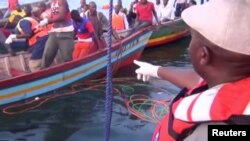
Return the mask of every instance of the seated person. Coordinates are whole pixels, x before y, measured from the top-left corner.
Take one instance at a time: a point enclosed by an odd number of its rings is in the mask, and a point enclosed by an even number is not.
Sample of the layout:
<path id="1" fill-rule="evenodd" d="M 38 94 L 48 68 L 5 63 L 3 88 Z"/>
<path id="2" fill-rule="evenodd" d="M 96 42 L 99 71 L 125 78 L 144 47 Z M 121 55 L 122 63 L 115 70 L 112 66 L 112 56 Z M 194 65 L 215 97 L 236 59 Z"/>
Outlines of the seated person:
<path id="1" fill-rule="evenodd" d="M 16 4 L 16 9 L 13 11 L 11 13 L 8 19 L 8 20 L 4 26 L 4 28 L 12 28 L 16 26 L 20 19 L 24 17 L 26 14 L 24 9 L 21 9 L 21 6 L 18 4 Z"/>
<path id="2" fill-rule="evenodd" d="M 77 33 L 78 41 L 79 42 L 75 43 L 73 54 L 73 60 L 84 57 L 85 56 L 93 52 L 97 51 L 97 50 L 100 46 L 98 37 L 94 30 L 94 28 L 92 24 L 87 18 L 83 17 L 82 18 L 77 10 L 72 10 L 71 13 L 71 17 L 73 20 L 73 25 L 76 32 Z"/>
<path id="3" fill-rule="evenodd" d="M 43 29 L 43 27 L 38 27 L 39 23 L 35 18 L 31 17 L 31 9 L 30 7 L 26 7 L 25 9 L 26 15 L 26 17 L 25 17 L 19 21 L 16 28 L 18 33 L 10 35 L 5 42 L 7 44 L 8 44 L 12 43 L 15 39 L 20 38 L 25 38 L 29 41 L 28 42 L 31 52 L 31 57 L 29 61 L 29 67 L 32 73 L 33 72 L 40 70 L 41 66 L 41 61 L 44 50 L 45 44 L 48 38 L 48 34 L 47 30 Z"/>

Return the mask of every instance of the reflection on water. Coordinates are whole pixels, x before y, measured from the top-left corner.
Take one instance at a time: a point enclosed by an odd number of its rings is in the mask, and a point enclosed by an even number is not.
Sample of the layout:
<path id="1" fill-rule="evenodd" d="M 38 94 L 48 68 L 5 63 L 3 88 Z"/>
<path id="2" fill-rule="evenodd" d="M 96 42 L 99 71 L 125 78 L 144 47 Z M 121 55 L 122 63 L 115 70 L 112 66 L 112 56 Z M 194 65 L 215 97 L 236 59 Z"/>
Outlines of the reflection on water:
<path id="1" fill-rule="evenodd" d="M 3 110 L 8 114 L 0 113 L 0 141 L 81 141 L 85 140 L 92 141 L 99 141 L 104 139 L 104 111 L 105 87 L 104 80 L 100 79 L 75 84 L 56 91 L 52 93 L 25 105 L 11 105 Z M 134 74 L 135 65 L 121 71 L 114 76 L 114 88 L 113 113 L 111 129 L 111 141 L 125 141 L 129 137 L 129 141 L 150 140 L 157 121 L 168 111 L 167 106 L 171 98 L 177 93 L 179 89 L 165 81 L 155 79 L 148 83 L 144 83 L 135 79 Z M 179 66 L 185 68 L 190 67 L 186 53 L 185 47 L 187 44 L 188 38 L 177 43 L 170 44 L 169 47 L 162 47 L 146 50 L 140 60 L 144 60 L 155 64 L 169 66 Z"/>

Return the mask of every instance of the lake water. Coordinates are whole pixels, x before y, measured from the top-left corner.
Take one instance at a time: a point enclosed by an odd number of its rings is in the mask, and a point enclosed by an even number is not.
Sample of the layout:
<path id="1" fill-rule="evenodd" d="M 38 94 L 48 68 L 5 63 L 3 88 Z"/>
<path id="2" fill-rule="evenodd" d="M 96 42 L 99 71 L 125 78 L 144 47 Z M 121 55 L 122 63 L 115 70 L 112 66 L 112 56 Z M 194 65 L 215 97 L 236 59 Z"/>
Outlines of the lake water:
<path id="1" fill-rule="evenodd" d="M 12 105 L 3 109 L 4 113 L 0 113 L 0 140 L 3 141 L 100 141 L 104 140 L 104 121 L 105 86 L 103 78 L 86 82 L 77 83 L 53 92 L 49 95 L 34 102 L 26 105 Z M 132 65 L 121 70 L 115 74 L 113 78 L 114 92 L 113 109 L 111 129 L 111 136 L 110 141 L 127 141 L 129 137 L 129 141 L 150 141 L 154 129 L 156 124 L 167 111 L 167 106 L 172 98 L 176 95 L 179 89 L 171 84 L 165 81 L 154 79 L 148 83 L 144 83 L 136 80 L 134 71 L 137 67 Z M 159 47 L 145 50 L 140 60 L 146 61 L 157 65 L 170 66 L 177 66 L 183 68 L 190 68 L 189 58 L 187 54 L 186 47 L 190 39 L 186 38 L 173 43 Z M 150 109 L 155 106 L 155 110 Z M 137 117 L 131 114 L 132 113 L 138 116 Z"/>

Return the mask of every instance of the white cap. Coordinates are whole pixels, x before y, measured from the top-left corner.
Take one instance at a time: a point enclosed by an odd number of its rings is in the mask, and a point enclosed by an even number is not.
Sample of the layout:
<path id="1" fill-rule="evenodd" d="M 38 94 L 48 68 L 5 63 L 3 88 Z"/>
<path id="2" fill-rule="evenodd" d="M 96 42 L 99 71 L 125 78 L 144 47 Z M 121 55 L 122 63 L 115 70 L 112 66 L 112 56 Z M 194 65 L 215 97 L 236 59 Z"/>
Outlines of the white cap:
<path id="1" fill-rule="evenodd" d="M 247 55 L 250 55 L 250 0 L 211 0 L 205 4 L 201 5 L 193 6 L 187 9 L 182 12 L 182 18 L 189 26 L 197 31 L 207 39 L 218 46 L 230 51 Z"/>

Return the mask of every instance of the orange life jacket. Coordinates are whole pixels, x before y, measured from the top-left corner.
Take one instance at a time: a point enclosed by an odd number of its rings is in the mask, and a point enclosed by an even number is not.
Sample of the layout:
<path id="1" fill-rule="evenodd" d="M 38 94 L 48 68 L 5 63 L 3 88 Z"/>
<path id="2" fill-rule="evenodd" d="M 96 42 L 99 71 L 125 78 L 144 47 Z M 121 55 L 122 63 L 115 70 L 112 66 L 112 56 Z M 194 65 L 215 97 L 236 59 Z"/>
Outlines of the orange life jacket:
<path id="1" fill-rule="evenodd" d="M 33 35 L 28 39 L 28 43 L 30 47 L 36 43 L 38 38 L 40 37 L 44 37 L 44 36 L 48 35 L 48 31 L 41 27 L 36 28 L 36 26 L 40 23 L 34 19 L 30 17 L 26 17 L 22 19 L 21 19 L 17 25 L 17 27 L 18 31 L 22 34 L 24 34 L 24 33 L 21 27 L 20 26 L 20 22 L 24 20 L 28 20 L 31 24 L 31 30 L 33 31 Z"/>
<path id="2" fill-rule="evenodd" d="M 124 30 L 125 28 L 125 23 L 123 15 L 120 14 L 116 15 L 118 14 L 113 14 L 112 19 L 112 26 L 114 30 Z"/>
<path id="3" fill-rule="evenodd" d="M 220 122 L 235 123 L 234 118 L 240 118 L 249 117 L 250 113 L 250 95 L 249 91 L 250 83 L 250 77 L 244 79 L 237 82 L 224 84 L 216 86 L 212 88 L 208 89 L 206 85 L 193 90 L 192 95 L 187 96 L 187 91 L 185 90 L 180 93 L 174 100 L 170 107 L 170 112 L 162 120 L 158 125 L 152 137 L 152 141 L 171 141 L 182 140 L 186 138 L 190 134 L 187 134 L 191 132 L 202 122 Z M 249 121 L 244 121 L 246 124 L 249 124 Z"/>

